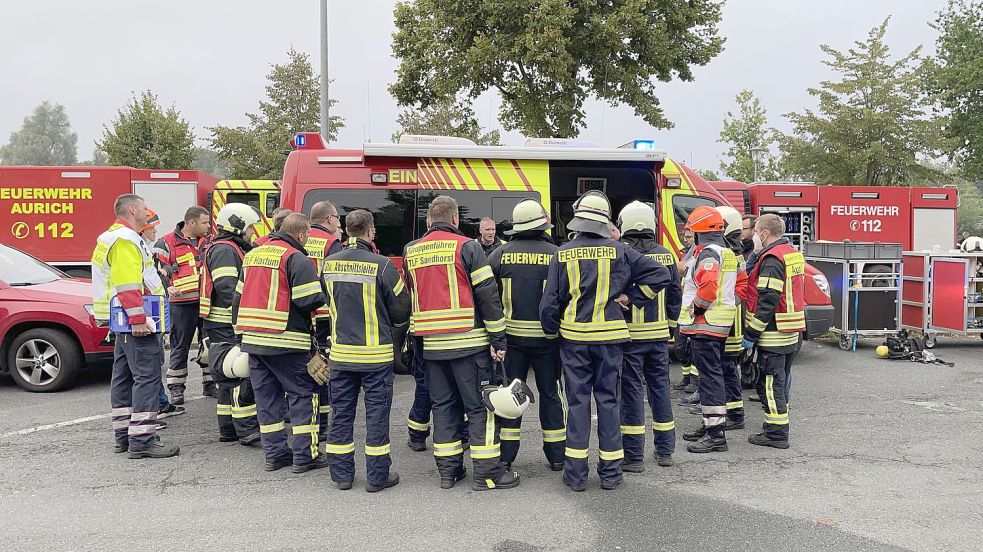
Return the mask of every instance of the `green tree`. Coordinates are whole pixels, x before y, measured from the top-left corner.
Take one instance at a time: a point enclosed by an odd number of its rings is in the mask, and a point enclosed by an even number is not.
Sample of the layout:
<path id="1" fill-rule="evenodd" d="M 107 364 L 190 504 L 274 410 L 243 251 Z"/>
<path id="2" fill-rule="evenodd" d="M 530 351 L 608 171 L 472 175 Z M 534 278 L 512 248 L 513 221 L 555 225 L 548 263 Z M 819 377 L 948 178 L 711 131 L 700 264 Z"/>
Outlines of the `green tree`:
<path id="1" fill-rule="evenodd" d="M 983 16 L 983 2 L 976 0 L 950 0 L 946 9 L 940 12 L 932 26 L 940 32 L 936 42 L 936 56 L 930 60 L 926 82 L 929 92 L 936 98 L 945 118 L 944 128 L 951 145 L 950 153 L 967 175 L 983 179 Z"/>
<path id="2" fill-rule="evenodd" d="M 158 104 L 157 96 L 148 90 L 138 97 L 134 95 L 128 104 L 118 111 L 111 128 L 104 126 L 103 140 L 97 143 L 98 148 L 105 152 L 110 165 L 149 168 L 189 169 L 194 158 L 194 135 L 189 123 L 181 117 L 180 113 L 173 105 L 165 110 Z"/>
<path id="3" fill-rule="evenodd" d="M 8 144 L 0 147 L 0 164 L 14 165 L 56 166 L 61 165 L 75 165 L 77 161 L 77 134 L 71 130 L 70 123 L 63 105 L 44 101 L 35 108 L 33 112 L 24 119 L 21 129 L 12 133 Z"/>
<path id="4" fill-rule="evenodd" d="M 718 173 L 711 169 L 696 169 L 696 172 L 705 180 L 709 182 L 712 181 L 718 181 L 722 180 Z"/>
<path id="5" fill-rule="evenodd" d="M 591 94 L 612 105 L 627 104 L 649 124 L 659 128 L 671 128 L 656 94 L 656 81 L 693 80 L 692 66 L 704 66 L 722 51 L 724 39 L 717 35 L 722 2 L 715 0 L 626 0 L 612 3 L 593 0 L 471 0 L 420 0 L 396 4 L 393 54 L 402 61 L 390 90 L 400 105 L 425 109 L 447 97 L 463 95 L 472 99 L 492 88 L 503 98 L 499 115 L 505 130 L 518 130 L 529 136 L 575 137 L 585 123 L 584 102 Z"/>
<path id="6" fill-rule="evenodd" d="M 207 173 L 220 179 L 224 179 L 228 177 L 230 172 L 228 165 L 219 155 L 216 151 L 207 148 L 195 147 L 195 157 L 192 163 L 192 169 Z"/>
<path id="7" fill-rule="evenodd" d="M 923 89 L 924 66 L 920 57 L 920 47 L 893 61 L 884 39 L 889 19 L 870 31 L 867 40 L 843 53 L 823 44 L 820 48 L 831 58 L 823 63 L 840 75 L 840 80 L 821 82 L 819 87 L 808 89 L 809 94 L 818 98 L 818 109 L 785 114 L 793 126 L 793 134 L 781 138 L 781 149 L 789 173 L 815 182 L 850 185 L 889 185 L 932 178 L 935 174 L 931 168 L 919 162 L 924 159 L 936 157 L 943 146 L 938 123 L 926 116 L 930 103 Z"/>
<path id="8" fill-rule="evenodd" d="M 478 123 L 470 101 L 463 101 L 452 98 L 446 98 L 422 110 L 405 109 L 398 114 L 397 120 L 400 130 L 392 135 L 393 142 L 398 142 L 400 136 L 404 134 L 414 134 L 451 136 L 467 138 L 480 145 L 500 145 L 500 133 L 496 130 L 485 132 Z"/>
<path id="9" fill-rule="evenodd" d="M 289 141 L 299 131 L 316 131 L 320 125 L 320 77 L 312 68 L 308 55 L 291 48 L 287 53 L 289 60 L 285 65 L 274 65 L 267 77 L 266 93 L 268 99 L 259 103 L 259 113 L 247 113 L 248 125 L 235 127 L 217 126 L 209 129 L 212 134 L 210 141 L 212 147 L 229 166 L 230 177 L 240 179 L 282 179 L 284 163 L 289 152 Z M 334 140 L 338 130 L 344 126 L 344 120 L 338 116 L 331 116 L 328 125 L 328 140 Z M 335 105 L 336 100 L 329 100 L 329 108 Z"/>
<path id="10" fill-rule="evenodd" d="M 101 150 L 98 146 L 93 148 L 92 155 L 90 159 L 82 162 L 81 165 L 92 166 L 105 166 L 109 165 L 108 158 L 105 152 Z"/>
<path id="11" fill-rule="evenodd" d="M 751 90 L 745 89 L 739 92 L 735 98 L 738 108 L 738 114 L 728 111 L 723 121 L 723 126 L 717 142 L 726 144 L 728 148 L 720 165 L 719 170 L 734 180 L 749 183 L 755 181 L 754 151 L 760 150 L 757 171 L 757 181 L 773 181 L 781 179 L 780 158 L 772 153 L 772 147 L 776 140 L 776 131 L 767 127 L 767 113 L 760 101 Z"/>

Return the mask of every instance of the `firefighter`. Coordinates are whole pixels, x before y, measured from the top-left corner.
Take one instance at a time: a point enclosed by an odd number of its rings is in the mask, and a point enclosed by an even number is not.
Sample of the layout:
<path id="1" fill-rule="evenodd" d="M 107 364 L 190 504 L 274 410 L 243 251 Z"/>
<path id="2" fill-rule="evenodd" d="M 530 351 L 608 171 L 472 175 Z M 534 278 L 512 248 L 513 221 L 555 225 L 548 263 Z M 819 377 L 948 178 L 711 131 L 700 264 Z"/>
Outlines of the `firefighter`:
<path id="1" fill-rule="evenodd" d="M 399 484 L 399 475 L 391 470 L 389 423 L 393 392 L 395 327 L 407 324 L 410 312 L 410 299 L 401 277 L 390 259 L 373 252 L 371 242 L 374 227 L 373 216 L 366 210 L 354 210 L 346 215 L 347 249 L 324 260 L 321 278 L 326 287 L 331 320 L 331 348 L 330 357 L 332 372 L 329 382 L 335 410 L 326 448 L 330 461 L 331 478 L 341 490 L 351 489 L 355 473 L 355 447 L 353 429 L 359 393 L 363 391 L 366 422 L 365 452 L 368 492 L 376 492 Z"/>
<path id="2" fill-rule="evenodd" d="M 758 350 L 758 363 L 763 376 L 758 382 L 757 391 L 765 413 L 764 431 L 748 437 L 751 444 L 785 449 L 789 447 L 788 395 L 792 363 L 801 335 L 805 330 L 804 307 L 805 263 L 803 255 L 792 247 L 784 235 L 785 227 L 782 218 L 773 214 L 766 214 L 758 218 L 755 224 L 755 233 L 763 245 L 756 264 L 749 277 L 747 306 L 748 318 L 742 346 L 749 349 L 756 346 Z"/>
<path id="3" fill-rule="evenodd" d="M 593 392 L 597 407 L 599 451 L 598 473 L 603 489 L 615 489 L 623 479 L 621 466 L 624 455 L 620 426 L 619 381 L 622 365 L 622 345 L 630 340 L 623 312 L 629 302 L 640 306 L 653 298 L 672 281 L 668 269 L 621 243 L 610 239 L 610 204 L 603 192 L 591 191 L 581 196 L 573 205 L 574 215 L 567 228 L 579 234 L 561 247 L 550 264 L 545 290 L 540 305 L 540 318 L 544 334 L 559 333 L 563 339 L 559 346 L 559 355 L 564 372 L 564 384 L 568 407 L 567 435 L 563 482 L 576 491 L 585 491 L 588 474 L 587 461 L 591 423 L 590 399 Z"/>
<path id="4" fill-rule="evenodd" d="M 228 203 L 220 209 L 215 221 L 218 233 L 205 249 L 200 308 L 200 315 L 203 319 L 203 328 L 208 338 L 210 369 L 218 386 L 218 394 L 216 408 L 220 442 L 231 442 L 238 441 L 245 446 L 252 446 L 260 441 L 255 399 L 251 383 L 248 378 L 237 378 L 226 376 L 222 368 L 225 357 L 237 342 L 232 317 L 232 306 L 237 284 L 241 276 L 244 256 L 253 248 L 252 239 L 255 234 L 255 225 L 261 223 L 262 219 L 260 212 L 251 206 L 240 203 Z"/>
<path id="5" fill-rule="evenodd" d="M 255 239 L 254 244 L 256 246 L 264 245 L 272 239 L 270 235 L 274 232 L 277 232 L 281 229 L 284 219 L 294 212 L 288 208 L 278 207 L 273 210 L 271 220 L 273 228 L 272 233 Z"/>
<path id="6" fill-rule="evenodd" d="M 492 363 L 504 360 L 506 350 L 505 321 L 493 273 L 479 244 L 463 235 L 458 228 L 459 216 L 457 201 L 448 196 L 438 196 L 429 205 L 427 217 L 428 231 L 423 237 L 406 245 L 404 253 L 404 274 L 408 275 L 413 301 L 412 321 L 415 335 L 423 337 L 423 351 L 433 409 L 433 448 L 442 488 L 449 489 L 466 476 L 463 460 L 463 443 L 459 438 L 461 421 L 467 415 L 474 473 L 472 486 L 473 490 L 506 489 L 516 487 L 520 481 L 517 472 L 505 469 L 500 460 L 499 430 L 495 417 L 482 401 L 482 388 L 495 385 L 497 377 Z"/>
<path id="7" fill-rule="evenodd" d="M 192 205 L 185 213 L 183 221 L 178 223 L 174 231 L 158 240 L 156 247 L 162 251 L 161 260 L 169 274 L 170 284 L 168 291 L 171 305 L 170 360 L 166 375 L 166 383 L 171 396 L 171 404 L 183 405 L 188 373 L 189 349 L 196 333 L 200 328 L 201 320 L 199 316 L 199 282 L 202 259 L 200 253 L 205 237 L 209 231 L 209 211 L 201 207 Z M 208 367 L 199 365 L 202 371 L 203 395 L 216 397 L 216 388 Z"/>
<path id="8" fill-rule="evenodd" d="M 340 226 L 340 219 L 336 207 L 328 201 L 321 201 L 313 205 L 310 212 L 311 224 L 311 230 L 305 248 L 315 268 L 315 272 L 320 275 L 323 261 L 327 256 L 340 252 L 343 248 L 341 243 L 335 235 Z M 330 348 L 331 327 L 327 304 L 317 310 L 315 314 L 315 326 L 318 345 L 321 350 L 327 352 Z M 330 392 L 327 384 L 319 387 L 319 442 L 327 442 L 327 436 L 329 429 L 329 418 L 331 410 Z"/>
<path id="9" fill-rule="evenodd" d="M 683 284 L 682 306 L 679 320 L 680 332 L 689 338 L 694 363 L 699 371 L 699 392 L 703 422 L 700 428 L 684 434 L 683 439 L 696 442 L 687 445 L 687 450 L 694 453 L 722 452 L 728 450 L 724 429 L 726 413 L 722 357 L 726 339 L 730 333 L 737 311 L 735 291 L 738 267 L 737 258 L 723 240 L 724 221 L 718 211 L 708 205 L 693 209 L 686 226 L 696 234 L 696 245 L 687 264 Z"/>
<path id="10" fill-rule="evenodd" d="M 555 334 L 544 334 L 538 310 L 549 267 L 557 249 L 547 233 L 553 226 L 543 206 L 536 199 L 523 199 L 513 208 L 512 229 L 506 232 L 512 240 L 492 252 L 489 263 L 499 285 L 505 317 L 508 348 L 504 366 L 508 382 L 516 378 L 525 382 L 531 366 L 535 377 L 538 391 L 539 415 L 543 439 L 543 449 L 551 471 L 562 471 L 564 458 L 566 414 L 560 391 L 560 374 Z M 501 433 L 502 460 L 509 471 L 520 447 L 521 417 L 513 420 L 503 418 Z"/>
<path id="11" fill-rule="evenodd" d="M 280 231 L 274 233 L 267 243 L 248 252 L 243 261 L 243 270 L 233 305 L 233 318 L 236 330 L 243 333 L 241 350 L 249 355 L 250 377 L 255 394 L 258 418 L 267 471 L 275 471 L 291 464 L 294 474 L 328 466 L 328 460 L 318 452 L 318 434 L 319 400 L 316 382 L 307 370 L 313 341 L 312 313 L 326 302 L 321 284 L 302 244 L 306 242 L 310 231 L 310 219 L 302 214 L 295 213 L 285 217 Z M 288 450 L 286 418 L 289 410 L 292 438 Z"/>
<path id="12" fill-rule="evenodd" d="M 726 341 L 722 360 L 725 391 L 725 400 L 726 414 L 725 431 L 743 429 L 745 425 L 745 414 L 741 381 L 741 373 L 740 358 L 744 350 L 742 344 L 745 321 L 744 301 L 747 296 L 747 277 L 741 239 L 742 231 L 742 219 L 740 213 L 731 206 L 718 206 L 714 208 L 721 214 L 725 224 L 724 241 L 734 254 L 738 263 L 735 291 L 736 299 L 736 312 L 734 322 Z"/>
<path id="13" fill-rule="evenodd" d="M 144 294 L 163 296 L 163 286 L 156 283 L 147 284 L 147 274 L 156 274 L 151 253 L 136 230 L 147 224 L 147 208 L 142 198 L 132 194 L 122 194 L 114 202 L 116 221 L 98 237 L 92 258 L 93 307 L 95 319 L 103 323 L 109 323 L 111 301 L 117 300 L 127 317 L 131 332 L 116 335 L 111 387 L 112 426 L 115 438 L 115 453 L 128 452 L 128 458 L 164 458 L 179 455 L 179 446 L 160 442 L 156 436 L 160 380 L 160 370 L 163 363 L 163 348 L 159 333 L 165 329 L 157 326 L 144 310 Z"/>
<path id="14" fill-rule="evenodd" d="M 481 245 L 482 249 L 487 257 L 498 248 L 506 242 L 497 237 L 496 232 L 496 223 L 491 217 L 484 217 L 480 220 L 479 227 L 479 237 L 476 241 Z"/>
<path id="15" fill-rule="evenodd" d="M 644 471 L 645 412 L 644 395 L 646 390 L 652 412 L 655 455 L 658 465 L 665 467 L 673 465 L 672 455 L 675 449 L 675 435 L 669 384 L 669 355 L 668 342 L 671 329 L 676 325 L 681 303 L 681 292 L 675 258 L 670 251 L 658 243 L 656 236 L 657 227 L 655 211 L 650 205 L 635 200 L 626 206 L 618 216 L 623 243 L 669 269 L 671 281 L 668 286 L 642 307 L 632 306 L 625 314 L 631 342 L 624 345 L 621 385 L 621 426 L 625 456 L 622 471 L 636 473 Z"/>
<path id="16" fill-rule="evenodd" d="M 698 384 L 699 373 L 695 365 L 687 358 L 687 362 L 681 362 L 681 370 L 683 377 L 680 383 L 672 385 L 673 390 L 682 391 L 688 395 L 679 399 L 680 405 L 699 405 Z M 682 235 L 684 247 L 680 250 L 682 258 L 677 264 L 677 273 L 683 273 L 692 251 L 695 241 L 694 232 L 685 227 Z M 686 357 L 678 350 L 688 347 L 687 337 L 679 333 L 677 325 L 674 329 L 674 338 L 676 342 L 677 356 Z"/>

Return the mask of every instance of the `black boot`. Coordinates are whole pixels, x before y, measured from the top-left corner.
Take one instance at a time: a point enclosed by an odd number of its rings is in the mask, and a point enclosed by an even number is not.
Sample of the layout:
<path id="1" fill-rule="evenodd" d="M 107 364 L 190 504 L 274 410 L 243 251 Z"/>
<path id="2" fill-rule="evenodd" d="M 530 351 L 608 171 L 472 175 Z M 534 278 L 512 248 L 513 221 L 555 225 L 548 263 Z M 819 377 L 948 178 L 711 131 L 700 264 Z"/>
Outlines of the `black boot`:
<path id="1" fill-rule="evenodd" d="M 707 435 L 706 428 L 702 426 L 697 429 L 683 434 L 683 439 L 687 441 L 695 442 Z"/>
<path id="2" fill-rule="evenodd" d="M 641 473 L 645 471 L 645 468 L 643 460 L 627 460 L 627 459 L 622 462 L 622 471 L 629 473 Z"/>
<path id="3" fill-rule="evenodd" d="M 422 452 L 427 450 L 427 446 L 425 441 L 415 441 L 411 439 L 407 441 L 408 447 L 412 450 L 416 452 Z"/>
<path id="4" fill-rule="evenodd" d="M 160 441 L 156 441 L 146 448 L 137 450 L 130 448 L 128 454 L 128 458 L 132 459 L 151 458 L 167 458 L 177 456 L 180 450 L 178 445 L 161 443 Z"/>
<path id="5" fill-rule="evenodd" d="M 377 486 L 369 484 L 366 484 L 366 491 L 372 493 L 382 491 L 382 490 L 396 486 L 400 482 L 399 474 L 395 472 L 390 472 L 388 479 L 383 485 Z"/>
<path id="6" fill-rule="evenodd" d="M 292 453 L 287 454 L 271 460 L 266 460 L 264 470 L 270 472 L 276 471 L 292 464 Z"/>
<path id="7" fill-rule="evenodd" d="M 329 461 L 327 455 L 320 455 L 310 462 L 305 464 L 293 465 L 292 472 L 296 474 L 306 473 L 307 471 L 328 467 Z"/>
<path id="8" fill-rule="evenodd" d="M 690 384 L 683 390 L 687 393 L 697 393 L 699 388 L 699 376 L 692 376 L 690 382 Z"/>
<path id="9" fill-rule="evenodd" d="M 657 454 L 656 457 L 658 465 L 662 467 L 666 467 L 673 466 L 674 462 L 671 454 Z"/>
<path id="10" fill-rule="evenodd" d="M 699 453 L 722 452 L 727 451 L 728 449 L 726 438 L 722 435 L 718 437 L 713 437 L 707 435 L 698 442 L 687 445 L 687 450 L 692 453 Z"/>
<path id="11" fill-rule="evenodd" d="M 171 398 L 170 403 L 173 405 L 183 405 L 185 401 L 184 393 L 185 389 L 181 387 L 175 386 L 168 389 L 170 390 Z"/>
<path id="12" fill-rule="evenodd" d="M 690 375 L 686 374 L 683 378 L 680 383 L 674 384 L 671 387 L 673 390 L 680 391 L 685 389 L 691 382 Z"/>
<path id="13" fill-rule="evenodd" d="M 724 429 L 728 431 L 740 429 L 744 429 L 745 425 L 744 421 L 727 420 Z"/>
<path id="14" fill-rule="evenodd" d="M 749 443 L 760 446 L 765 446 L 782 449 L 788 449 L 790 445 L 788 440 L 778 440 L 772 439 L 763 433 L 759 433 L 748 437 Z"/>
<path id="15" fill-rule="evenodd" d="M 218 393 L 217 386 L 215 383 L 210 382 L 210 383 L 203 384 L 203 390 L 202 392 L 203 396 L 212 397 L 217 397 Z"/>
<path id="16" fill-rule="evenodd" d="M 513 471 L 505 471 L 498 477 L 499 478 L 490 485 L 484 480 L 479 481 L 477 479 L 473 481 L 472 488 L 475 491 L 479 491 L 503 489 L 510 489 L 519 486 L 520 482 L 520 478 L 518 473 Z"/>
<path id="17" fill-rule="evenodd" d="M 466 477 L 466 469 L 462 467 L 460 472 L 450 477 L 441 477 L 440 482 L 440 489 L 450 489 L 454 487 L 456 483 L 462 480 Z"/>

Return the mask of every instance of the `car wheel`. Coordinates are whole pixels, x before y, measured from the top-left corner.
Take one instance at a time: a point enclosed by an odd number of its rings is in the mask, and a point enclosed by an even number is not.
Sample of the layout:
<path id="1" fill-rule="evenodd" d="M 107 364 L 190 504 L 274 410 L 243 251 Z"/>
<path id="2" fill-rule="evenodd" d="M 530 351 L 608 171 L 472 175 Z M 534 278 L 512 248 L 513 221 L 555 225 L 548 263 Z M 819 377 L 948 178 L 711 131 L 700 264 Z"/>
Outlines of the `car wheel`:
<path id="1" fill-rule="evenodd" d="M 72 337 L 60 330 L 48 328 L 36 328 L 24 332 L 13 339 L 8 354 L 8 363 L 9 371 L 16 384 L 30 392 L 52 392 L 60 390 L 70 385 L 78 375 L 82 367 L 82 352 Z"/>

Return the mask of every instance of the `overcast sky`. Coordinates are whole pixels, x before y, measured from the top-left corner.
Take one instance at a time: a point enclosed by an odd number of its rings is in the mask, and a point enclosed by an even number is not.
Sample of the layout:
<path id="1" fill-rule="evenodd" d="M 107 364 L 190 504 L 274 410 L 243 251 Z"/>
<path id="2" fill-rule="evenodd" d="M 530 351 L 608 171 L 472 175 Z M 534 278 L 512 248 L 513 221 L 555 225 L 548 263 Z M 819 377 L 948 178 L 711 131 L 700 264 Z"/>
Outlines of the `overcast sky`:
<path id="1" fill-rule="evenodd" d="M 0 18 L 0 142 L 4 144 L 38 102 L 46 100 L 64 104 L 79 139 L 79 160 L 90 159 L 94 141 L 133 91 L 153 90 L 164 105 L 175 104 L 200 138 L 208 137 L 208 126 L 243 124 L 245 111 L 256 111 L 271 63 L 284 63 L 289 46 L 309 53 L 318 67 L 318 0 L 269 0 L 71 1 L 33 0 L 3 2 Z M 674 157 L 700 168 L 716 168 L 723 148 L 716 141 L 725 112 L 732 108 L 734 94 L 748 86 L 762 98 L 774 126 L 787 128 L 780 114 L 814 104 L 805 89 L 830 76 L 821 62 L 820 42 L 845 50 L 886 17 L 893 16 L 886 39 L 896 55 L 921 44 L 931 54 L 937 33 L 927 25 L 946 0 L 728 0 L 720 31 L 726 37 L 725 52 L 695 72 L 695 82 L 660 84 L 660 99 L 676 129 L 657 131 L 635 116 L 630 107 L 589 103 L 587 125 L 580 136 L 612 147 L 636 138 L 653 138 Z M 390 56 L 394 0 L 331 0 L 329 16 L 331 96 L 339 101 L 334 112 L 347 120 L 338 142 L 352 147 L 366 141 L 389 141 L 397 109 L 387 89 L 398 63 Z M 475 103 L 480 122 L 487 126 L 498 102 L 488 93 Z M 519 135 L 507 134 L 507 143 L 520 144 Z"/>

